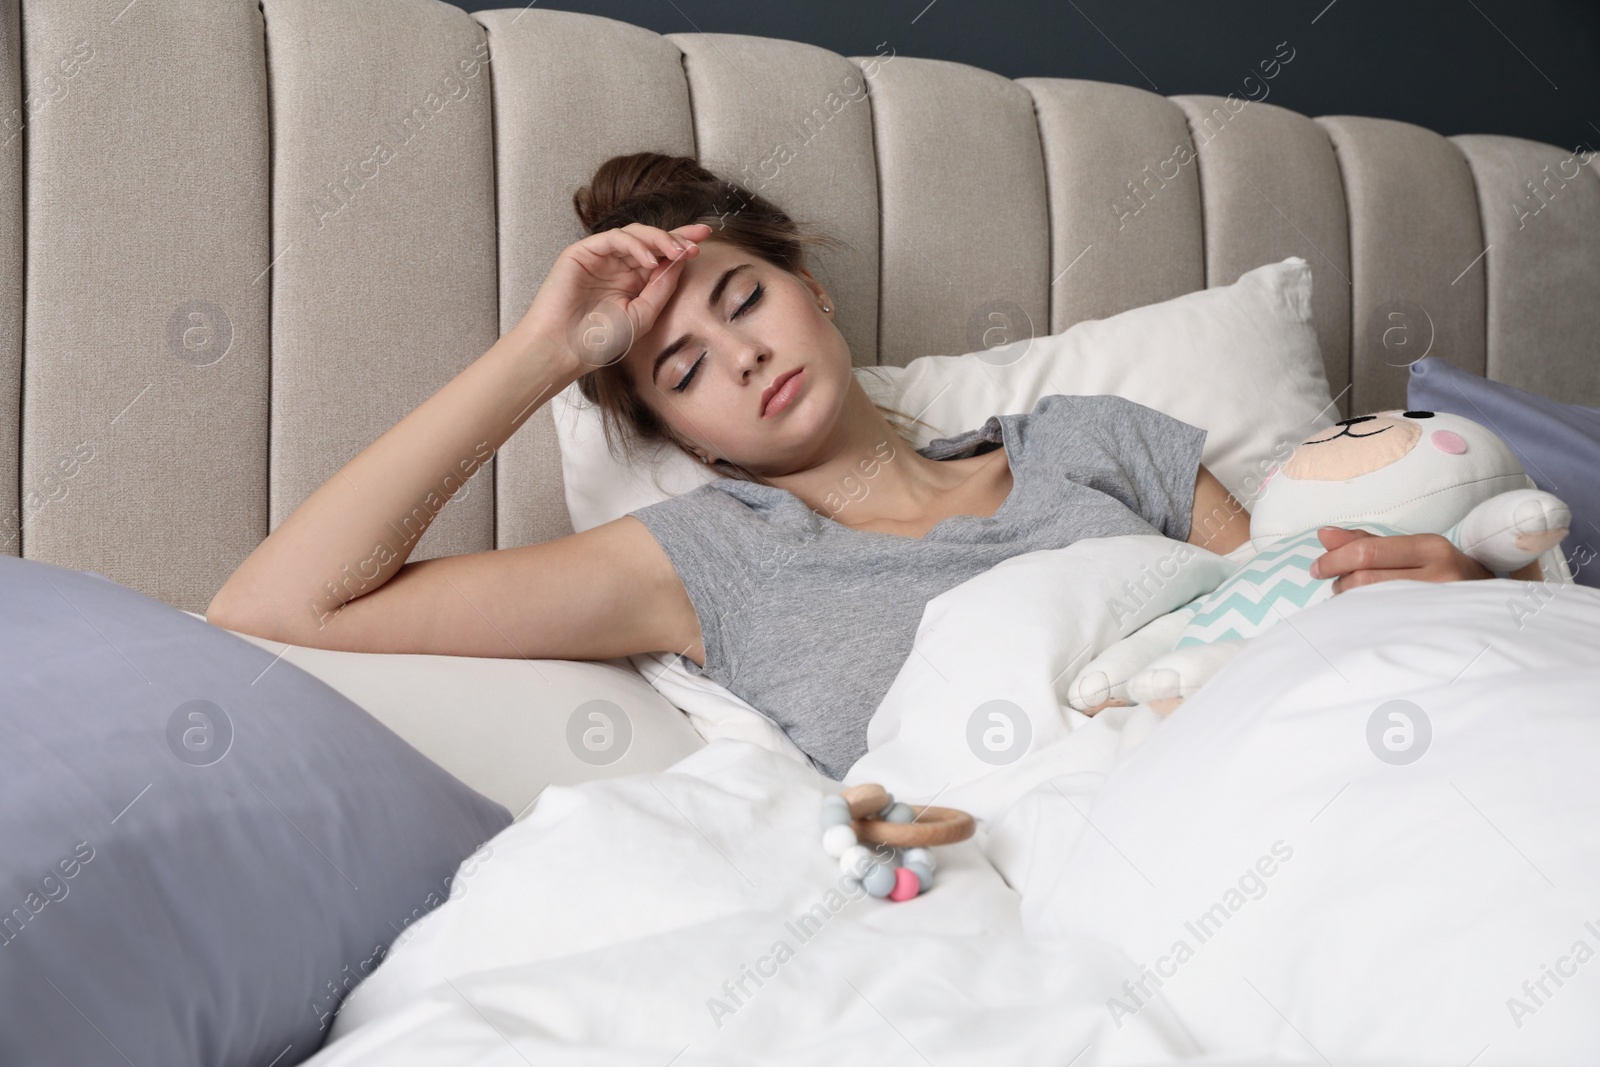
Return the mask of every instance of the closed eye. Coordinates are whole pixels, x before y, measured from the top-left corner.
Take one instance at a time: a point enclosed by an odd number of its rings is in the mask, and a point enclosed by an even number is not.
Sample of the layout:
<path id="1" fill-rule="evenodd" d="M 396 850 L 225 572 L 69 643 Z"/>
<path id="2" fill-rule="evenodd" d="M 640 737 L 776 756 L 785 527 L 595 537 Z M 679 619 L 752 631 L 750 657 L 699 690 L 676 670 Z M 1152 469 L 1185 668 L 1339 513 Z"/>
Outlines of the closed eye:
<path id="1" fill-rule="evenodd" d="M 732 319 L 737 319 L 744 315 L 758 303 L 764 294 L 764 286 L 757 284 L 749 298 L 732 315 Z M 679 383 L 673 387 L 673 391 L 680 392 L 685 391 L 696 374 L 705 357 L 703 352 Z"/>

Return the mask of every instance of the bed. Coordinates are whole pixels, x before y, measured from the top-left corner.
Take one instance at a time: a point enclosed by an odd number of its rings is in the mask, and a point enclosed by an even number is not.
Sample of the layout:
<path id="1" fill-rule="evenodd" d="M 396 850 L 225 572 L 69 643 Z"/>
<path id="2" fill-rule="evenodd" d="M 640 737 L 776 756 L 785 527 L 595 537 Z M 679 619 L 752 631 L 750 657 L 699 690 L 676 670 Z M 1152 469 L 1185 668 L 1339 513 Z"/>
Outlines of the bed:
<path id="1" fill-rule="evenodd" d="M 1115 392 L 1208 426 L 1208 464 L 1241 495 L 1269 450 L 1312 422 L 1404 407 L 1427 361 L 1576 410 L 1600 407 L 1600 193 L 1591 151 L 1356 116 L 1308 117 L 1242 96 L 1178 95 L 1073 79 L 1018 78 L 907 54 L 899 41 L 850 58 L 793 41 L 646 29 L 538 7 L 468 14 L 435 0 L 108 3 L 0 6 L 0 114 L 13 115 L 0 170 L 0 421 L 17 445 L 0 451 L 5 564 L 37 564 L 37 612 L 16 566 L 2 570 L 13 625 L 46 636 L 9 645 L 6 774 L 32 789 L 0 815 L 3 907 L 25 909 L 0 948 L 0 1059 L 10 1062 L 385 1065 L 448 1063 L 1588 1063 L 1600 1052 L 1600 784 L 1592 695 L 1600 681 L 1600 597 L 1568 552 L 1547 554 L 1546 582 L 1386 583 L 1335 597 L 1261 637 L 1168 718 L 1141 704 L 1084 715 L 1064 699 L 1076 666 L 1111 641 L 1106 600 L 1170 546 L 1116 538 L 1013 559 L 930 603 L 911 657 L 872 722 L 869 753 L 845 778 L 976 815 L 976 836 L 940 850 L 932 888 L 902 904 L 841 894 L 837 861 L 817 847 L 818 804 L 835 789 L 761 712 L 651 654 L 598 663 L 349 654 L 237 636 L 203 622 L 206 603 L 242 559 L 318 485 L 520 319 L 556 253 L 581 235 L 569 197 L 609 155 L 644 150 L 692 154 L 847 242 L 816 262 L 863 379 L 887 397 L 934 396 L 924 416 L 948 433 L 1052 391 Z M 472 478 L 421 538 L 414 559 L 546 541 L 626 510 L 642 490 L 603 469 L 571 395 L 546 405 Z M 235 748 L 202 758 L 168 705 L 134 706 L 140 629 L 162 631 L 174 678 L 226 660 L 304 705 L 275 721 L 270 701 L 233 712 Z M 287 903 L 262 930 L 180 923 L 114 968 L 117 902 L 170 916 L 217 895 L 148 878 L 197 829 L 234 870 L 229 892 Z M 29 698 L 93 674 L 128 699 L 125 734 L 79 722 L 47 745 Z M 967 739 L 973 708 L 1002 698 L 1029 727 L 1015 760 L 982 760 Z M 345 856 L 405 879 L 381 905 L 361 896 Z M 1144 608 L 1170 610 L 1224 574 L 1200 566 Z M 116 745 L 137 747 L 149 717 L 151 776 L 118 778 Z M 1403 760 L 1374 740 L 1397 713 L 1422 740 Z M 1295 77 L 1291 50 L 1261 55 L 1260 77 Z M 29 954 L 83 931 L 58 971 Z M 181 794 L 181 818 L 115 848 Z M 1278 323 L 1241 344 L 1235 313 Z M 315 708 L 341 724 L 319 756 Z"/>

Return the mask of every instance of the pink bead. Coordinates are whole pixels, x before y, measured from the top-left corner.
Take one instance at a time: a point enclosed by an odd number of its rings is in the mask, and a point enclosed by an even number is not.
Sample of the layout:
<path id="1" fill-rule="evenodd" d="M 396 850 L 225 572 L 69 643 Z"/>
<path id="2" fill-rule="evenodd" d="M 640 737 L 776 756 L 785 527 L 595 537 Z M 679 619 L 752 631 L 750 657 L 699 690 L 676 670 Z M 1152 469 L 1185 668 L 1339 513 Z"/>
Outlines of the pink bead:
<path id="1" fill-rule="evenodd" d="M 898 867 L 895 871 L 895 885 L 889 894 L 890 900 L 899 902 L 909 900 L 917 896 L 921 892 L 920 880 L 914 871 L 904 867 Z"/>

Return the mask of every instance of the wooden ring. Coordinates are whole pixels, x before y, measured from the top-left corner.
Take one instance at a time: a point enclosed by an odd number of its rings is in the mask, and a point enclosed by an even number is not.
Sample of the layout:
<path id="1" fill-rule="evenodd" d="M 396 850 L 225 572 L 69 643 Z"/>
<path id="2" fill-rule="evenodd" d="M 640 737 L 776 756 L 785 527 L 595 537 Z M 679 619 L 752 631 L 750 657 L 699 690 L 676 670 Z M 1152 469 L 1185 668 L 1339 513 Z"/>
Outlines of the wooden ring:
<path id="1" fill-rule="evenodd" d="M 852 824 L 859 843 L 872 845 L 877 844 L 900 848 L 929 847 L 950 844 L 965 840 L 975 833 L 975 821 L 970 814 L 956 809 L 931 806 L 912 806 L 914 821 L 907 823 L 894 823 L 876 818 L 856 818 Z"/>
<path id="2" fill-rule="evenodd" d="M 865 783 L 842 789 L 839 794 L 847 803 L 853 820 L 870 818 L 878 816 L 890 802 L 889 794 L 882 785 L 874 783 Z"/>

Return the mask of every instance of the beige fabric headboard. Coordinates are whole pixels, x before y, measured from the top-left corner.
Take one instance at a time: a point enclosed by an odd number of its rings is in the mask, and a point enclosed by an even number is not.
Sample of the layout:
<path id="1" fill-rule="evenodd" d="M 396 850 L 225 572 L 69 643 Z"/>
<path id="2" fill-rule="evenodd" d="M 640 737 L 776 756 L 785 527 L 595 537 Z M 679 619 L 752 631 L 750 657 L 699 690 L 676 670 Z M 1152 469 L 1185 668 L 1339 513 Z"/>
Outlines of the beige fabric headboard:
<path id="1" fill-rule="evenodd" d="M 893 53 L 847 58 L 809 45 L 755 37 L 656 33 L 606 19 L 530 7 L 469 14 L 437 0 L 165 0 L 129 5 L 127 0 L 0 1 L 0 539 L 7 552 L 97 572 L 197 613 L 238 563 L 322 481 L 490 346 L 524 312 L 558 251 L 581 236 L 569 197 L 608 155 L 647 149 L 692 154 L 850 244 L 815 264 L 859 365 L 981 348 L 972 324 L 999 307 L 1044 333 L 1233 279 L 1261 263 L 1301 254 L 1316 272 L 1316 317 L 1330 381 L 1344 415 L 1404 403 L 1406 347 L 1390 320 L 1457 365 L 1541 394 L 1600 405 L 1600 167 L 1555 146 L 1496 136 L 1442 137 L 1412 125 L 1359 117 L 1309 118 L 1247 97 L 1165 96 L 1117 85 L 1066 79 L 1008 79 L 972 67 Z M 514 546 L 570 533 L 552 424 L 541 410 L 437 519 L 413 558 Z"/>

